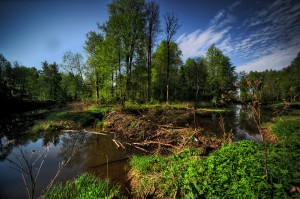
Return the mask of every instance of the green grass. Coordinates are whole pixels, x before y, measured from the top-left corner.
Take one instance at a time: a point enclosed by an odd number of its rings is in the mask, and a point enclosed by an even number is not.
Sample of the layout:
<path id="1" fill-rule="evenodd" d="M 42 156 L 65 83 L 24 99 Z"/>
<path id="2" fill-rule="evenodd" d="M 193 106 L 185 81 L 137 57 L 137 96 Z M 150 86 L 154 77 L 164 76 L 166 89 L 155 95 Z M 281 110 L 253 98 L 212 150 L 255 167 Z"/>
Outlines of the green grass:
<path id="1" fill-rule="evenodd" d="M 133 112 L 150 110 L 164 110 L 168 109 L 181 110 L 190 110 L 194 108 L 194 104 L 190 102 L 183 102 L 161 103 L 141 104 L 130 102 L 126 102 L 125 107 L 117 106 L 116 106 L 112 109 L 117 110 L 123 110 L 129 112 Z M 196 108 L 198 112 L 224 112 L 232 110 L 229 108 L 217 108 L 207 103 L 203 102 L 199 102 Z"/>
<path id="2" fill-rule="evenodd" d="M 60 111 L 52 113 L 45 118 L 47 119 L 40 121 L 36 122 L 36 123 L 32 128 L 32 132 L 36 133 L 39 132 L 52 132 L 63 129 L 77 129 L 82 127 L 91 126 L 101 126 L 102 124 L 102 120 L 105 115 L 110 109 L 105 107 L 104 108 L 100 108 L 95 106 L 91 106 L 84 110 L 78 111 L 71 110 L 69 111 Z"/>
<path id="3" fill-rule="evenodd" d="M 61 183 L 53 186 L 50 190 L 45 193 L 41 198 L 54 199 L 88 199 L 101 198 L 105 199 L 116 198 L 125 198 L 121 193 L 119 187 L 117 186 L 111 186 L 107 180 L 101 180 L 91 175 L 86 173 L 81 175 L 77 178 L 73 180 L 69 181 L 68 181 L 64 184 Z"/>
<path id="4" fill-rule="evenodd" d="M 194 106 L 192 104 L 187 102 L 185 104 L 184 102 L 180 103 L 152 103 L 140 104 L 132 102 L 126 102 L 125 105 L 125 107 L 117 106 L 114 107 L 115 110 L 122 110 L 120 109 L 127 111 L 140 111 L 152 109 L 158 110 L 171 109 L 181 109 L 183 110 L 190 109 Z"/>
<path id="5" fill-rule="evenodd" d="M 274 118 L 274 122 L 270 124 L 271 129 L 272 133 L 278 137 L 279 141 L 284 143 L 288 145 L 296 145 L 300 147 L 300 110 L 293 110 L 286 115 Z"/>

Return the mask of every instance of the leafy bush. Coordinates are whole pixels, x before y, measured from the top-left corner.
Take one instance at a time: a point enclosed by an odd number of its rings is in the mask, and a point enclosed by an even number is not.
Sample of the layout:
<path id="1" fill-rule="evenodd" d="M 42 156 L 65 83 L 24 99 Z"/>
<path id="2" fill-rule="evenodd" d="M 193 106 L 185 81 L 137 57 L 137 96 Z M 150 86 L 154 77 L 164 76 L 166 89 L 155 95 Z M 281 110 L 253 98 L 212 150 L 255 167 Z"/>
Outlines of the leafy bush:
<path id="1" fill-rule="evenodd" d="M 110 198 L 125 198 L 125 197 L 121 195 L 119 188 L 119 187 L 114 186 L 110 186 L 108 181 L 101 180 L 89 174 L 82 174 L 77 178 L 73 180 L 67 182 L 63 185 L 62 183 L 58 184 L 53 187 L 42 196 L 42 198 L 53 199 L 66 199 L 73 198 L 84 199 L 105 198 L 109 199 Z"/>

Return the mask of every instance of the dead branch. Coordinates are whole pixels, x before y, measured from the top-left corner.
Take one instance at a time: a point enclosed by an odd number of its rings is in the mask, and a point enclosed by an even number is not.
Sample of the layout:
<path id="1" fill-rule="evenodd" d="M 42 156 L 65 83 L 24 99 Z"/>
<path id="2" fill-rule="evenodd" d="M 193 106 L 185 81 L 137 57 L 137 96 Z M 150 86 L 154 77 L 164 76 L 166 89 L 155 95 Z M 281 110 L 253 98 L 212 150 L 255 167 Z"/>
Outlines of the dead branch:
<path id="1" fill-rule="evenodd" d="M 137 143 L 133 143 L 131 144 L 143 146 L 152 144 L 156 144 L 170 147 L 177 149 L 181 149 L 179 147 L 166 143 L 159 142 L 155 141 L 147 141 L 149 142 Z"/>
<path id="2" fill-rule="evenodd" d="M 197 132 L 200 132 L 198 131 L 194 131 L 194 132 L 188 139 L 180 148 L 180 151 L 184 146 L 185 148 L 186 144 L 188 144 L 193 137 L 194 137 Z M 202 128 L 201 130 L 203 130 Z"/>
<path id="3" fill-rule="evenodd" d="M 107 134 L 98 132 L 90 131 L 86 131 L 84 128 L 83 132 L 88 133 L 96 134 L 99 135 L 103 135 L 107 136 Z"/>
<path id="4" fill-rule="evenodd" d="M 120 146 L 115 139 L 112 139 L 112 140 L 117 147 L 118 148 L 120 148 Z"/>
<path id="5" fill-rule="evenodd" d="M 81 131 L 77 130 L 73 130 L 69 129 L 71 130 L 61 130 L 61 132 L 66 133 L 77 133 Z"/>
<path id="6" fill-rule="evenodd" d="M 151 154 L 151 152 L 144 149 L 140 147 L 134 145 L 127 142 L 124 143 L 130 146 L 140 150 L 147 153 Z"/>

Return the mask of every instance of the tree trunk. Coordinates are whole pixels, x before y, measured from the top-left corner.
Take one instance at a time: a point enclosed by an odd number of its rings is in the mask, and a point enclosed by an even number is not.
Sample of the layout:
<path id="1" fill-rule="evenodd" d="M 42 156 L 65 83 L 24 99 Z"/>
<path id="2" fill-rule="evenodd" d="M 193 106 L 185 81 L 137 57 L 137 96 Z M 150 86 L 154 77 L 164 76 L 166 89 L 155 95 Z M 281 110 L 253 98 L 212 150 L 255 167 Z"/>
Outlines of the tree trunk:
<path id="1" fill-rule="evenodd" d="M 99 79 L 97 71 L 95 73 L 96 81 L 95 82 L 96 86 L 95 84 L 96 88 L 96 103 L 99 104 L 99 97 L 100 99 L 99 90 Z"/>
<path id="2" fill-rule="evenodd" d="M 170 68 L 170 43 L 171 42 L 167 41 L 167 77 L 166 82 L 167 80 L 166 85 L 166 102 L 170 101 L 169 100 L 169 84 Z"/>
<path id="3" fill-rule="evenodd" d="M 151 102 L 152 95 L 151 93 L 152 89 L 151 80 L 152 79 L 151 75 L 152 53 L 152 32 L 151 25 L 149 31 L 150 34 L 148 40 L 148 61 L 147 59 L 148 63 L 147 62 L 148 66 L 148 77 L 147 75 L 148 80 L 147 91 L 148 102 Z"/>
<path id="4" fill-rule="evenodd" d="M 118 78 L 119 80 L 119 85 L 117 81 L 117 85 L 119 88 L 119 96 L 121 101 L 122 99 L 122 86 L 121 71 L 121 51 L 120 49 L 121 47 L 119 43 L 118 52 L 118 64 L 119 78 Z M 115 76 L 118 77 L 117 75 Z M 115 72 L 117 73 L 117 71 Z"/>
<path id="5" fill-rule="evenodd" d="M 198 101 L 198 96 L 199 90 L 199 86 L 197 86 L 196 95 L 196 101 Z"/>

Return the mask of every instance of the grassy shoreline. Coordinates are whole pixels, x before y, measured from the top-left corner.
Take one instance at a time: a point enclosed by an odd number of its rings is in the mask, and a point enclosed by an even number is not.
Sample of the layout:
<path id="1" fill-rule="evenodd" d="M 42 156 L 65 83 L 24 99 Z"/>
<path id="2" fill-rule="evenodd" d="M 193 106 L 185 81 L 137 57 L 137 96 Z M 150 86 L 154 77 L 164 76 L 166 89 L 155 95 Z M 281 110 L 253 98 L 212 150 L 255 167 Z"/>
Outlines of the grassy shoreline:
<path id="1" fill-rule="evenodd" d="M 260 143 L 249 141 L 242 141 L 235 143 L 229 143 L 224 140 L 209 154 L 200 147 L 192 144 L 186 145 L 180 150 L 176 150 L 167 156 L 158 154 L 142 156 L 133 156 L 130 160 L 131 169 L 129 173 L 129 177 L 133 194 L 129 197 L 142 198 L 148 197 L 161 198 L 212 198 L 216 197 L 223 198 L 229 197 L 272 198 L 300 198 L 300 110 L 294 110 L 285 115 L 272 118 L 272 121 L 264 125 L 275 138 L 272 143 Z M 181 105 L 131 105 L 124 109 L 119 107 L 115 108 L 103 108 L 93 105 L 88 105 L 80 108 L 79 110 L 69 109 L 54 113 L 49 115 L 46 122 L 39 121 L 37 131 L 55 131 L 61 129 L 65 129 L 82 128 L 88 126 L 94 126 L 109 127 L 118 121 L 124 125 L 127 120 L 129 124 L 124 131 L 133 135 L 137 133 L 134 128 L 135 126 L 148 127 L 147 125 L 143 126 L 143 121 L 144 113 L 153 114 L 154 118 L 157 117 L 156 112 L 150 112 L 154 109 L 159 113 L 168 109 L 171 119 L 177 118 L 177 114 L 182 114 L 182 109 L 186 112 L 193 111 L 190 107 Z M 111 113 L 124 113 L 114 120 L 107 120 Z M 141 114 L 139 121 L 135 116 L 131 120 L 126 113 L 136 113 Z M 195 111 L 227 111 L 229 109 L 199 109 Z M 137 137 L 132 137 L 135 139 L 139 138 L 142 141 L 152 135 L 144 134 L 145 138 Z M 176 129 L 168 127 L 166 130 L 170 132 L 176 132 Z M 170 143 L 175 146 L 182 146 L 175 143 Z M 63 189 L 57 189 L 60 193 Z M 70 126 L 64 124 L 69 124 L 70 121 Z"/>

